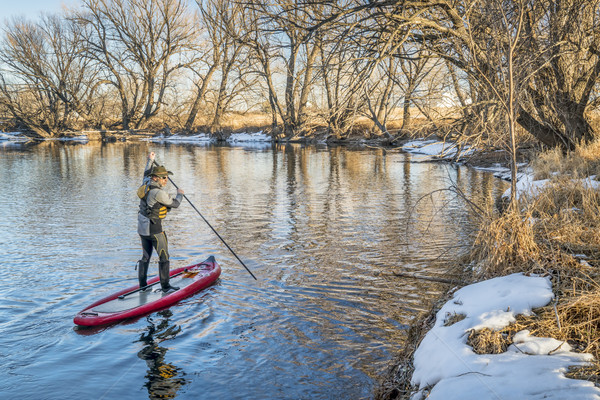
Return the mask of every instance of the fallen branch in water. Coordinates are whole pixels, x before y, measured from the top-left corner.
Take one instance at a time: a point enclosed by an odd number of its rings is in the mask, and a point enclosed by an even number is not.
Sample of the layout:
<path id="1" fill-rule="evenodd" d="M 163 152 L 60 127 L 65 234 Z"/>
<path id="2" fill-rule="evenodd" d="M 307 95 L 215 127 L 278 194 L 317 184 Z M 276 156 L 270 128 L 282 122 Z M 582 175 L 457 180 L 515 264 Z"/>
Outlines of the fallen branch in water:
<path id="1" fill-rule="evenodd" d="M 449 284 L 458 285 L 466 285 L 467 283 L 457 280 L 447 279 L 445 278 L 433 277 L 418 275 L 414 273 L 394 272 L 393 273 L 394 276 L 403 277 L 422 280 L 430 281 Z"/>

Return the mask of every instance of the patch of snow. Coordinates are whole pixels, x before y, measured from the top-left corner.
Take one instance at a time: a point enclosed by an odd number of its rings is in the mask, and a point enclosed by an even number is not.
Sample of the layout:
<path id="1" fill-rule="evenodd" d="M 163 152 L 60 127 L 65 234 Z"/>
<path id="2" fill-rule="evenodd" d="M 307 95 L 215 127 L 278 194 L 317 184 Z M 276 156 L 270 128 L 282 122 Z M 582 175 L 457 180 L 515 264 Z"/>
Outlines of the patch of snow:
<path id="1" fill-rule="evenodd" d="M 67 142 L 69 141 L 82 142 L 86 142 L 88 141 L 88 137 L 85 135 L 78 135 L 80 136 L 65 137 L 59 138 L 55 140 L 61 141 L 65 141 Z"/>
<path id="2" fill-rule="evenodd" d="M 218 140 L 205 133 L 194 135 L 178 135 L 178 134 L 167 136 L 162 135 L 148 139 L 146 139 L 153 142 L 170 143 L 180 143 L 207 144 L 216 142 Z M 227 139 L 226 142 L 232 145 L 236 145 L 241 144 L 247 147 L 249 143 L 271 144 L 272 138 L 268 135 L 261 132 L 257 133 L 238 133 L 230 135 Z"/>
<path id="3" fill-rule="evenodd" d="M 0 132 L 0 141 L 15 141 L 22 142 L 29 141 L 30 139 L 26 137 L 22 136 L 22 132 Z"/>
<path id="4" fill-rule="evenodd" d="M 261 132 L 256 133 L 240 133 L 232 134 L 227 140 L 228 143 L 247 142 L 271 142 L 272 138 L 268 135 Z"/>
<path id="5" fill-rule="evenodd" d="M 203 134 L 191 135 L 176 135 L 178 134 L 167 136 L 161 135 L 153 138 L 145 139 L 153 142 L 168 143 L 211 143 L 216 141 L 216 139 L 210 137 L 208 134 L 202 133 Z"/>
<path id="6" fill-rule="evenodd" d="M 459 150 L 457 144 L 453 142 L 443 142 L 436 140 L 426 140 L 421 139 L 408 142 L 402 147 L 403 151 L 413 154 L 423 156 L 415 161 L 442 160 L 453 160 Z M 491 167 L 475 167 L 475 169 L 493 173 L 495 177 L 507 181 L 512 179 L 510 168 L 503 167 L 499 163 Z M 520 171 L 516 174 L 518 179 L 528 173 L 527 163 L 519 163 L 516 168 Z M 460 155 L 462 157 L 475 153 L 476 149 L 466 146 L 462 151 Z M 525 170 L 524 172 L 520 170 Z"/>
<path id="7" fill-rule="evenodd" d="M 542 192 L 546 185 L 550 184 L 551 180 L 550 179 L 534 180 L 533 172 L 530 172 L 520 175 L 516 185 L 517 197 L 518 198 L 524 197 L 531 198 L 538 196 Z M 585 188 L 599 190 L 600 188 L 600 182 L 596 180 L 596 176 L 590 176 L 583 179 L 579 179 L 579 181 L 583 186 Z M 503 193 L 502 197 L 509 198 L 511 193 L 511 188 L 509 188 Z"/>
<path id="8" fill-rule="evenodd" d="M 459 150 L 457 143 L 453 142 L 443 142 L 435 140 L 415 140 L 406 143 L 403 145 L 402 150 L 409 153 L 427 156 L 427 157 L 439 159 L 446 159 L 446 160 L 454 158 Z M 475 150 L 468 147 L 462 148 L 461 156 L 472 154 Z"/>
<path id="9" fill-rule="evenodd" d="M 567 379 L 564 374 L 569 366 L 588 364 L 592 359 L 591 355 L 572 352 L 569 345 L 554 339 L 533 337 L 528 331 L 521 331 L 515 335 L 513 344 L 502 354 L 476 354 L 466 342 L 470 331 L 485 328 L 500 329 L 515 321 L 518 314 L 530 315 L 532 308 L 544 306 L 552 300 L 553 296 L 550 279 L 543 277 L 526 276 L 520 273 L 492 279 L 467 286 L 458 290 L 437 314 L 434 327 L 427 333 L 414 355 L 415 369 L 411 383 L 419 386 L 419 391 L 413 395 L 412 399 L 459 399 L 463 400 L 496 399 L 600 399 L 600 389 L 587 381 Z M 444 326 L 446 317 L 463 314 L 465 318 L 449 326 Z M 428 387 L 433 386 L 432 390 L 428 392 Z"/>

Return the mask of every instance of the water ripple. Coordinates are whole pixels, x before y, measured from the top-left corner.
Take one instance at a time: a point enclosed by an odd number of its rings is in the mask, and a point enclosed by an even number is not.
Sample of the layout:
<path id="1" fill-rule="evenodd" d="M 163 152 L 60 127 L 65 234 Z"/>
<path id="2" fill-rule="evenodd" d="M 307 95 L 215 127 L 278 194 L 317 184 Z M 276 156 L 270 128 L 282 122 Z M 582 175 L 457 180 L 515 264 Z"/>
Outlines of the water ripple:
<path id="1" fill-rule="evenodd" d="M 4 251 L 0 281 L 0 349 L 3 398 L 37 399 L 42 398 L 78 399 L 92 397 L 101 399 L 208 398 L 249 399 L 275 398 L 348 399 L 369 398 L 379 378 L 402 345 L 408 325 L 445 289 L 440 284 L 394 277 L 394 270 L 442 275 L 471 239 L 471 216 L 464 202 L 443 191 L 434 196 L 425 195 L 448 185 L 449 177 L 476 203 L 490 202 L 504 190 L 503 183 L 485 174 L 433 164 L 410 164 L 401 154 L 382 155 L 371 150 L 325 149 L 297 146 L 276 146 L 271 150 L 212 146 L 152 145 L 190 199 L 259 279 L 255 281 L 187 203 L 168 215 L 165 225 L 169 236 L 172 269 L 215 255 L 224 272 L 214 286 L 163 311 L 112 326 L 92 329 L 73 328 L 72 317 L 87 304 L 137 281 L 134 266 L 141 254 L 136 228 L 136 190 L 149 144 L 141 143 L 92 144 L 73 146 L 45 142 L 35 146 L 5 146 L 0 149 L 0 167 L 13 181 L 0 198 L 0 241 Z M 155 257 L 149 269 L 151 275 L 158 274 Z"/>

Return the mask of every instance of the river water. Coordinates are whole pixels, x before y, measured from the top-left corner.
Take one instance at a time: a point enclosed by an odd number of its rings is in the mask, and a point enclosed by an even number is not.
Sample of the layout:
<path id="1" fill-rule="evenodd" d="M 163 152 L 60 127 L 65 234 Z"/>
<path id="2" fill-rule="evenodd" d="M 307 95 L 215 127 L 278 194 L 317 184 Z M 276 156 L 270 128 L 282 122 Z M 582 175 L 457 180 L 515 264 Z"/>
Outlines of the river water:
<path id="1" fill-rule="evenodd" d="M 237 147 L 206 145 L 174 145 L 146 143 L 80 144 L 45 142 L 34 145 L 0 144 L 0 170 L 5 181 L 0 197 L 0 241 L 2 252 L 0 286 L 0 399 L 353 399 L 370 398 L 384 373 L 402 347 L 409 324 L 448 287 L 428 281 L 394 277 L 395 270 L 436 276 L 447 273 L 455 258 L 470 245 L 474 226 L 470 209 L 464 200 L 446 189 L 454 184 L 475 204 L 488 204 L 505 189 L 505 184 L 488 173 L 443 164 L 414 162 L 410 155 L 377 150 L 287 145 Z M 142 252 L 135 227 L 138 202 L 135 192 L 140 183 L 146 155 L 152 149 L 173 173 L 174 181 L 259 279 L 254 280 L 187 203 L 168 214 L 165 225 L 170 245 L 172 268 L 188 265 L 214 255 L 224 271 L 214 286 L 164 311 L 101 329 L 76 329 L 71 318 L 85 306 L 121 288 L 137 283 L 134 267 Z M 150 266 L 150 274 L 157 274 L 156 256 Z"/>

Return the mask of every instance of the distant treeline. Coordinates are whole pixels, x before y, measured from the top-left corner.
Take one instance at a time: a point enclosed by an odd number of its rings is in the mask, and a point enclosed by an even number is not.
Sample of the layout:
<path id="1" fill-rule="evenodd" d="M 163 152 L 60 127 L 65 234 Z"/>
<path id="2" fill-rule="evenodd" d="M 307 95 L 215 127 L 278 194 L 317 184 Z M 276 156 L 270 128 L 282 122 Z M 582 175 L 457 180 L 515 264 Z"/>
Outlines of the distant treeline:
<path id="1" fill-rule="evenodd" d="M 520 135 L 535 138 L 545 145 L 569 148 L 594 136 L 592 121 L 599 100 L 597 84 L 600 71 L 600 0 L 466 0 L 462 1 L 360 0 L 323 1 L 197 0 L 81 0 L 81 7 L 53 15 L 5 21 L 0 42 L 0 117 L 47 138 L 68 130 L 91 129 L 138 129 L 170 127 L 191 132 L 201 128 L 213 133 L 221 132 L 231 114 L 258 113 L 269 116 L 266 125 L 282 136 L 308 135 L 318 128 L 337 138 L 346 137 L 360 121 L 368 120 L 373 134 L 389 137 L 429 127 L 473 143 L 492 139 L 502 145 Z"/>

